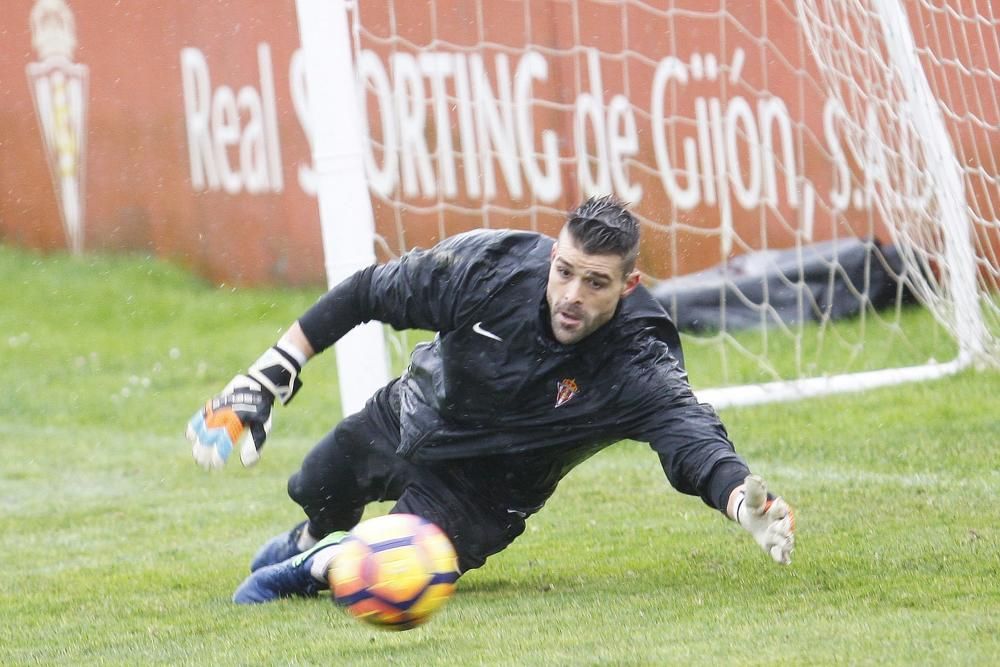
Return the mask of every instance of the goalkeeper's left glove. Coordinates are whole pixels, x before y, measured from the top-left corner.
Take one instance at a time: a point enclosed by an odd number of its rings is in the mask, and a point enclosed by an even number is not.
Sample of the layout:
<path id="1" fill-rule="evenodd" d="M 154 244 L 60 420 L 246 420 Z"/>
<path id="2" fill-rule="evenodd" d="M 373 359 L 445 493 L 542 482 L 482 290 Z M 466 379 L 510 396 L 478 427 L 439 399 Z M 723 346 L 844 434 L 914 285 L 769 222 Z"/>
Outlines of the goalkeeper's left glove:
<path id="1" fill-rule="evenodd" d="M 242 441 L 239 458 L 246 468 L 259 462 L 262 447 L 270 431 L 272 406 L 276 397 L 283 405 L 290 401 L 302 384 L 298 377 L 301 366 L 292 354 L 282 349 L 280 344 L 269 349 L 243 374 L 237 375 L 232 381 L 189 420 L 186 435 L 192 446 L 192 454 L 198 464 L 207 469 L 216 469 L 224 466 L 232 451 Z M 246 429 L 249 429 L 249 437 L 243 438 Z"/>
<path id="2" fill-rule="evenodd" d="M 764 551 L 780 564 L 789 564 L 794 546 L 794 535 L 795 525 L 793 509 L 780 497 L 775 497 L 768 493 L 764 480 L 755 474 L 745 477 L 743 489 L 737 491 L 733 516 L 737 522 L 751 534 Z"/>

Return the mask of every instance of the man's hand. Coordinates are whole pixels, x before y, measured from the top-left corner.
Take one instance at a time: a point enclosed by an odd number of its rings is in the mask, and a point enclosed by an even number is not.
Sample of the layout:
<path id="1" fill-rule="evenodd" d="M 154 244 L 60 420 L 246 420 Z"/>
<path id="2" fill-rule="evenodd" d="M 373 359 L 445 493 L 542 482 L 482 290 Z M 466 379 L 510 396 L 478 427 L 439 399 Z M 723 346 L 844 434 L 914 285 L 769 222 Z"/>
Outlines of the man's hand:
<path id="1" fill-rule="evenodd" d="M 791 561 L 791 554 L 794 548 L 794 534 L 795 526 L 793 509 L 781 498 L 769 496 L 764 480 L 755 474 L 745 478 L 744 487 L 735 489 L 731 502 L 736 504 L 729 514 L 754 537 L 755 541 L 778 563 L 788 565 Z"/>
<path id="2" fill-rule="evenodd" d="M 247 375 L 237 375 L 220 394 L 212 399 L 189 420 L 186 435 L 192 446 L 192 453 L 196 462 L 207 470 L 218 469 L 224 466 L 233 450 L 242 440 L 240 458 L 246 468 L 259 462 L 260 453 L 271 427 L 271 411 L 275 397 Z M 250 431 L 250 438 L 244 438 L 246 426 Z"/>
<path id="3" fill-rule="evenodd" d="M 301 386 L 298 376 L 301 366 L 291 354 L 276 345 L 263 354 L 245 374 L 238 375 L 215 397 L 211 400 L 189 420 L 186 432 L 187 439 L 192 443 L 192 454 L 198 464 L 209 470 L 223 467 L 234 449 L 241 441 L 240 458 L 243 465 L 249 467 L 259 462 L 262 448 L 271 428 L 271 412 L 276 397 L 284 404 L 289 402 Z M 250 438 L 243 438 L 248 428 Z"/>

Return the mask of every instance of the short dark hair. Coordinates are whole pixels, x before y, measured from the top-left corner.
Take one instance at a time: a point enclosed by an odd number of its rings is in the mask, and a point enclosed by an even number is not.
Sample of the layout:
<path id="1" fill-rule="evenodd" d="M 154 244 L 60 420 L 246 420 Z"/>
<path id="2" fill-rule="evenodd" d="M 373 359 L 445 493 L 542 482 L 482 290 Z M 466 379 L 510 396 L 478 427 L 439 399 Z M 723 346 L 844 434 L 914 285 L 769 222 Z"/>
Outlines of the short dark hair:
<path id="1" fill-rule="evenodd" d="M 626 275 L 634 269 L 639 249 L 640 233 L 638 223 L 627 208 L 627 204 L 617 199 L 613 194 L 599 197 L 591 197 L 568 215 L 566 228 L 574 239 L 587 254 L 615 254 L 622 257 Z"/>

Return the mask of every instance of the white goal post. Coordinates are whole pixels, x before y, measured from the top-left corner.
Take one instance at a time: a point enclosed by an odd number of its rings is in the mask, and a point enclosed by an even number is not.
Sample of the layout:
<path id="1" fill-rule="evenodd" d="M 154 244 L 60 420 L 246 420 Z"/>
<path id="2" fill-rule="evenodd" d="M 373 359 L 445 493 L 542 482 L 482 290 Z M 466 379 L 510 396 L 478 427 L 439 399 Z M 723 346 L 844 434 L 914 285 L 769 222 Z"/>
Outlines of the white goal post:
<path id="1" fill-rule="evenodd" d="M 305 65 L 309 104 L 312 156 L 317 182 L 317 193 L 327 282 L 331 287 L 375 261 L 373 214 L 362 162 L 364 123 L 357 111 L 360 107 L 357 96 L 346 12 L 339 0 L 295 0 Z M 371 395 L 389 380 L 388 361 L 383 330 L 378 322 L 369 322 L 349 332 L 335 346 L 342 413 L 346 415 L 359 411 Z"/>
<path id="2" fill-rule="evenodd" d="M 354 179 L 328 177 L 329 198 L 374 201 L 372 235 L 351 248 L 375 248 L 383 259 L 474 227 L 511 227 L 556 233 L 566 212 L 588 195 L 612 192 L 631 202 L 644 230 L 639 264 L 650 286 L 708 271 L 719 278 L 719 316 L 710 328 L 685 334 L 685 350 L 719 365 L 725 386 L 703 387 L 692 377 L 700 398 L 721 407 L 855 390 L 949 375 L 971 365 L 996 366 L 1000 357 L 1000 23 L 991 3 L 975 0 L 665 0 L 429 0 L 423 3 L 400 0 L 298 0 L 307 63 L 327 68 L 349 48 L 357 97 L 342 78 L 336 100 L 358 112 L 352 123 L 319 115 L 333 141 L 362 142 L 350 152 Z M 816 243 L 834 248 L 825 292 L 811 291 L 803 275 Z M 324 245 L 328 252 L 360 227 L 356 219 L 324 220 Z M 836 249 L 859 241 L 866 250 L 860 274 L 848 278 Z M 826 295 L 839 291 L 849 301 L 847 324 L 840 323 Z M 756 284 L 740 272 L 752 263 L 777 279 Z M 750 313 L 750 328 L 729 315 L 735 305 Z M 922 319 L 905 304 L 912 296 L 930 316 Z M 801 262 L 790 270 L 778 264 L 790 255 Z M 678 301 L 665 299 L 665 307 L 678 317 Z M 889 287 L 875 285 L 876 274 L 889 276 Z M 876 300 L 875 290 L 889 290 L 888 299 Z M 319 78 L 310 75 L 310 99 Z M 344 22 L 328 15 L 346 10 Z"/>

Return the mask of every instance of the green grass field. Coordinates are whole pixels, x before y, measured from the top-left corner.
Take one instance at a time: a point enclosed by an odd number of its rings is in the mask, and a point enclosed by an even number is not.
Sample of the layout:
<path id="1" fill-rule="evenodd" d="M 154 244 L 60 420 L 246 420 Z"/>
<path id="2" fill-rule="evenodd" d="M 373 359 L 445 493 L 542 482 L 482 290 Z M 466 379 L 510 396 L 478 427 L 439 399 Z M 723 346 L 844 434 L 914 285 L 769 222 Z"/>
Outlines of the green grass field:
<path id="1" fill-rule="evenodd" d="M 44 257 L 0 247 L 0 550 L 0 664 L 507 664 L 684 664 L 997 664 L 1000 643 L 1000 373 L 965 373 L 946 380 L 850 396 L 722 412 L 730 433 L 751 466 L 798 508 L 798 543 L 791 567 L 772 564 L 746 534 L 695 499 L 672 492 L 647 446 L 628 442 L 609 449 L 574 471 L 516 544 L 461 580 L 455 597 L 427 626 L 401 634 L 367 628 L 324 600 L 292 600 L 255 608 L 241 608 L 228 601 L 258 544 L 300 518 L 283 486 L 310 445 L 334 423 L 339 412 L 332 353 L 318 358 L 304 371 L 305 389 L 291 406 L 279 409 L 263 462 L 249 471 L 235 463 L 217 475 L 196 468 L 182 433 L 196 407 L 242 369 L 318 296 L 318 291 L 235 290 L 205 285 L 177 269 L 144 259 Z M 688 360 L 695 382 L 710 384 L 695 355 Z"/>

